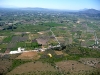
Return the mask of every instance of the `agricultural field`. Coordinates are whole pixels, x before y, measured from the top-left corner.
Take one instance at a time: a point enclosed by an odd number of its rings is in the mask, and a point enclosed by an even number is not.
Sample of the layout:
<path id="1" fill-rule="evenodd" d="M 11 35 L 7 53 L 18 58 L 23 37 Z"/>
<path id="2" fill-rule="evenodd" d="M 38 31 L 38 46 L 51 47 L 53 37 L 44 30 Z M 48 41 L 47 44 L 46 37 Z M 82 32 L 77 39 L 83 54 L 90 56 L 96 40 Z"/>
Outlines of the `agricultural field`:
<path id="1" fill-rule="evenodd" d="M 25 52 L 18 56 L 16 59 L 31 59 L 36 60 L 40 58 L 40 54 L 39 56 L 38 52 L 34 52 L 30 51 L 31 52 Z"/>
<path id="2" fill-rule="evenodd" d="M 0 74 L 2 74 L 0 75 L 5 74 L 9 71 L 12 64 L 13 63 L 9 60 L 7 59 L 1 59 L 0 57 Z"/>
<path id="3" fill-rule="evenodd" d="M 26 63 L 17 67 L 6 75 L 19 74 L 27 74 L 25 75 L 30 74 L 39 74 L 44 73 L 45 75 L 45 72 L 49 72 L 48 73 L 52 72 L 56 72 L 57 70 L 49 64 L 48 63 L 36 62 L 28 62 L 30 63 Z M 21 69 L 21 70 L 20 71 L 20 69 Z"/>
<path id="4" fill-rule="evenodd" d="M 75 48 L 70 47 L 70 51 L 64 51 L 52 50 L 48 50 L 44 52 L 31 52 L 33 51 L 22 53 L 23 54 L 18 54 L 14 55 L 16 54 L 6 56 L 1 56 L 3 58 L 1 58 L 2 60 L 1 65 L 4 60 L 5 65 L 6 63 L 8 68 L 9 67 L 9 69 L 3 72 L 3 75 L 5 72 L 7 75 L 20 74 L 26 74 L 24 75 L 30 74 L 34 74 L 38 75 L 42 74 L 47 75 L 52 74 L 56 75 L 56 74 L 60 75 L 63 74 L 67 74 L 71 75 L 76 74 L 76 75 L 81 74 L 86 74 L 91 75 L 92 73 L 98 75 L 100 72 L 99 73 L 100 59 L 100 54 L 99 54 L 95 56 L 96 52 L 94 50 L 93 54 L 95 54 L 92 56 L 90 56 L 90 53 L 82 55 L 80 49 L 78 52 L 77 48 L 75 51 Z M 52 56 L 51 58 L 48 54 L 51 54 Z M 4 69 L 4 65 L 1 69 Z M 0 71 L 1 74 L 2 72 L 3 71 Z M 9 66 L 7 65 L 10 65 L 10 67 Z M 73 52 L 74 50 L 74 54 Z M 9 58 L 7 57 L 9 56 Z M 6 57 L 6 60 L 5 58 Z M 10 60 L 7 60 L 8 59 Z"/>
<path id="5" fill-rule="evenodd" d="M 0 10 L 0 75 L 100 75 L 100 70 L 99 72 L 100 66 L 100 22 L 100 18 L 99 14 L 90 14 L 92 15 L 82 12 L 76 12 L 56 11 L 41 11 L 27 10 L 29 11 L 18 9 L 20 10 L 11 9 L 7 10 L 3 8 L 1 12 Z M 21 53 L 15 54 L 9 54 L 10 51 L 14 51 L 18 50 L 19 47 L 24 48 L 25 48 L 25 51 Z"/>
<path id="6" fill-rule="evenodd" d="M 77 74 L 75 75 L 80 74 L 86 74 L 87 73 L 88 75 L 90 71 L 90 73 L 94 70 L 93 67 L 90 67 L 86 65 L 80 63 L 76 61 L 63 61 L 61 62 L 57 62 L 56 64 L 60 70 L 64 71 L 68 74 L 70 75 Z"/>

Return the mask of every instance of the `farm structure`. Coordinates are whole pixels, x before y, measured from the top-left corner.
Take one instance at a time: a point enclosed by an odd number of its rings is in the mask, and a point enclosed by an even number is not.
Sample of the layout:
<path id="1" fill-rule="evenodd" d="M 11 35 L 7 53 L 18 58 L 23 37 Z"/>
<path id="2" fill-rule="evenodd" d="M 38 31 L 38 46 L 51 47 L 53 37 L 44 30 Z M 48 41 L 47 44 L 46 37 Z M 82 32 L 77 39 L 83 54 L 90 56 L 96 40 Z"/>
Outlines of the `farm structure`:
<path id="1" fill-rule="evenodd" d="M 26 49 L 24 48 L 19 47 L 17 51 L 10 51 L 9 55 L 10 54 L 14 54 L 21 53 Z"/>

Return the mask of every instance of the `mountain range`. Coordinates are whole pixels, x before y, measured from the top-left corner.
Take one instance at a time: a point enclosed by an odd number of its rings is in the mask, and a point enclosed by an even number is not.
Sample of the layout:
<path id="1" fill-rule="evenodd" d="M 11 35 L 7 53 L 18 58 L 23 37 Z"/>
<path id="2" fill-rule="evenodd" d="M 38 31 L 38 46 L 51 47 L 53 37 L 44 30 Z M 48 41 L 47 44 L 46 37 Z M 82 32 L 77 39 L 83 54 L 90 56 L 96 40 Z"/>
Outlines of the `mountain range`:
<path id="1" fill-rule="evenodd" d="M 100 13 L 100 10 L 92 9 L 88 9 L 79 11 L 81 13 L 87 13 L 92 14 L 96 14 Z"/>
<path id="2" fill-rule="evenodd" d="M 24 10 L 28 10 L 41 11 L 60 11 L 73 12 L 86 13 L 92 14 L 96 14 L 100 13 L 100 10 L 92 9 L 87 9 L 87 8 L 79 10 L 66 10 L 54 9 L 42 8 L 36 7 L 34 8 L 28 7 L 26 8 L 6 8 L 9 9 L 17 9 Z M 7 9 L 5 8 L 0 8 L 1 9 Z"/>

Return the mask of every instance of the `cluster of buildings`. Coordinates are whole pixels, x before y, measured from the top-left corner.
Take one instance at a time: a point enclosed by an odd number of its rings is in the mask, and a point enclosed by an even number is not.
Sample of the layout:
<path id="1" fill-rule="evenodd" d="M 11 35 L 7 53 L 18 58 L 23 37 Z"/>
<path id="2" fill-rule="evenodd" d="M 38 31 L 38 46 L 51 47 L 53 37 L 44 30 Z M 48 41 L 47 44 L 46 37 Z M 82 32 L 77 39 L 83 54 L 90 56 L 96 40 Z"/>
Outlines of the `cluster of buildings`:
<path id="1" fill-rule="evenodd" d="M 33 50 L 25 51 L 25 48 L 18 47 L 18 50 L 8 52 L 10 53 L 8 54 L 15 54 L 20 53 L 33 51 L 36 52 L 42 52 L 46 50 L 48 48 L 42 48 Z"/>

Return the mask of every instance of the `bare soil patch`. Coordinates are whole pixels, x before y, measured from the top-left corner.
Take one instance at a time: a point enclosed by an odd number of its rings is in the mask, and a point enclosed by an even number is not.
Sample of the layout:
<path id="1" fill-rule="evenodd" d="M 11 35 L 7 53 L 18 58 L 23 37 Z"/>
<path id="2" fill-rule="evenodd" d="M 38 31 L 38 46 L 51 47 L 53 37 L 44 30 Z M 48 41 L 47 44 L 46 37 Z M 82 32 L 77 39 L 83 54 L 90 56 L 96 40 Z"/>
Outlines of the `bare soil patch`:
<path id="1" fill-rule="evenodd" d="M 9 70 L 11 65 L 12 65 L 12 62 L 10 60 L 4 59 L 0 59 L 0 75 L 4 74 Z"/>
<path id="2" fill-rule="evenodd" d="M 36 32 L 39 34 L 44 34 L 44 32 Z"/>
<path id="3" fill-rule="evenodd" d="M 58 55 L 62 55 L 64 53 L 61 51 L 56 51 L 54 52 Z"/>
<path id="4" fill-rule="evenodd" d="M 29 52 L 24 52 L 15 59 L 39 59 L 40 55 L 39 57 L 38 52 L 34 52 L 33 51 Z"/>
<path id="5" fill-rule="evenodd" d="M 93 70 L 93 67 L 88 66 L 76 61 L 68 60 L 70 61 L 65 61 L 57 62 L 56 64 L 61 71 L 70 72 L 71 74 L 76 73 L 76 74 L 79 73 L 84 73 L 85 71 L 89 71 Z"/>
<path id="6" fill-rule="evenodd" d="M 17 53 L 19 54 L 9 54 L 9 58 L 12 59 L 14 59 L 18 57 L 21 53 Z"/>

